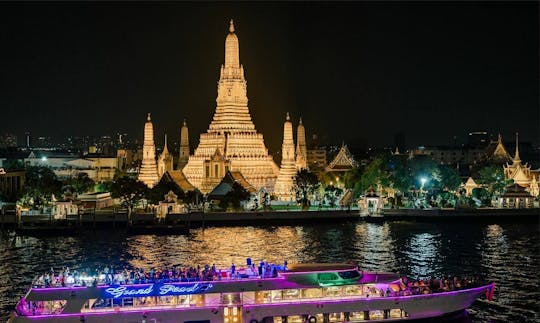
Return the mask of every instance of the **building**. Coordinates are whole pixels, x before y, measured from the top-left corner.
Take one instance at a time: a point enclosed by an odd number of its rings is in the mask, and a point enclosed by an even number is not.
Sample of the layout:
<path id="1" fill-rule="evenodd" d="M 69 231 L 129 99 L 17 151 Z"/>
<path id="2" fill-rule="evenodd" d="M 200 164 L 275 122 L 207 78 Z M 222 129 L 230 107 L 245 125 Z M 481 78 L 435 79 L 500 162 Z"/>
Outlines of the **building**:
<path id="1" fill-rule="evenodd" d="M 24 170 L 5 170 L 4 168 L 0 168 L 0 201 L 14 201 L 17 199 L 18 195 L 22 193 L 24 185 L 25 179 L 25 174 Z"/>
<path id="2" fill-rule="evenodd" d="M 18 146 L 17 143 L 17 137 L 15 134 L 7 133 L 6 134 L 0 135 L 0 148 L 13 148 Z"/>
<path id="3" fill-rule="evenodd" d="M 124 148 L 117 150 L 117 157 L 118 161 L 119 169 L 124 170 L 128 170 L 133 168 L 140 164 L 143 158 L 143 149 L 130 149 Z"/>
<path id="4" fill-rule="evenodd" d="M 195 189 L 191 183 L 186 179 L 182 171 L 180 170 L 173 170 L 165 172 L 161 178 L 159 183 L 170 183 L 174 184 L 177 188 L 179 190 L 180 190 L 185 193 L 189 191 L 194 191 Z"/>
<path id="5" fill-rule="evenodd" d="M 31 133 L 29 132 L 25 132 L 25 147 L 27 148 L 31 148 L 32 146 L 32 140 Z"/>
<path id="6" fill-rule="evenodd" d="M 295 201 L 296 199 L 294 188 L 296 172 L 297 172 L 293 134 L 292 123 L 290 119 L 289 113 L 287 113 L 284 125 L 282 149 L 282 157 L 280 170 L 275 185 L 274 193 L 280 201 Z"/>
<path id="7" fill-rule="evenodd" d="M 263 135 L 258 133 L 251 119 L 248 107 L 247 88 L 247 82 L 244 75 L 244 69 L 239 60 L 239 42 L 235 32 L 233 21 L 231 20 L 228 34 L 225 43 L 225 63 L 221 67 L 216 104 L 216 110 L 207 132 L 200 135 L 199 144 L 183 169 L 186 178 L 203 193 L 209 193 L 213 188 L 209 180 L 210 176 L 223 176 L 226 169 L 240 172 L 247 181 L 257 189 L 264 187 L 269 191 L 273 191 L 275 181 L 279 172 L 279 168 L 269 154 L 264 142 Z M 215 170 L 216 164 L 219 170 L 213 173 L 209 170 Z M 221 157 L 221 161 L 216 160 Z"/>
<path id="8" fill-rule="evenodd" d="M 482 161 L 486 161 L 491 163 L 502 164 L 512 162 L 513 159 L 506 149 L 502 141 L 502 137 L 499 133 L 497 141 L 491 141 L 485 151 L 485 154 Z"/>
<path id="9" fill-rule="evenodd" d="M 531 170 L 531 166 L 527 164 L 522 164 L 519 153 L 519 144 L 518 135 L 516 132 L 516 144 L 515 153 L 511 163 L 507 163 L 503 166 L 504 170 L 505 178 L 513 180 L 514 183 L 522 187 L 527 192 L 533 196 L 538 197 L 539 190 L 538 181 L 539 170 L 533 171 Z"/>
<path id="10" fill-rule="evenodd" d="M 319 172 L 324 171 L 327 165 L 326 153 L 326 149 L 311 149 L 306 151 L 307 161 L 307 165 L 308 169 L 312 172 Z"/>
<path id="11" fill-rule="evenodd" d="M 148 113 L 147 120 L 145 124 L 144 131 L 143 158 L 138 177 L 138 179 L 144 183 L 151 188 L 159 181 L 155 156 L 155 149 L 154 138 L 153 125 L 151 121 L 150 113 Z"/>
<path id="12" fill-rule="evenodd" d="M 101 209 L 110 207 L 114 205 L 114 201 L 111 196 L 111 193 L 107 192 L 94 192 L 90 193 L 81 194 L 77 197 L 80 201 L 79 209 L 83 210 L 86 209 Z"/>
<path id="13" fill-rule="evenodd" d="M 522 185 L 514 184 L 507 188 L 504 194 L 499 197 L 499 203 L 501 207 L 510 208 L 529 208 L 534 206 L 534 197 L 521 186 Z"/>
<path id="14" fill-rule="evenodd" d="M 450 165 L 454 165 L 458 164 L 462 165 L 473 165 L 478 163 L 485 159 L 486 149 L 478 147 L 468 146 L 421 146 L 411 151 L 413 155 L 427 155 L 439 164 Z"/>
<path id="15" fill-rule="evenodd" d="M 337 154 L 332 161 L 326 168 L 326 172 L 345 172 L 353 169 L 354 168 L 358 167 L 358 164 L 348 149 L 347 145 L 343 144 Z"/>
<path id="16" fill-rule="evenodd" d="M 252 195 L 256 193 L 256 189 L 242 176 L 241 172 L 235 171 L 227 171 L 227 173 L 223 176 L 221 181 L 216 185 L 212 191 L 207 194 L 208 201 L 219 201 L 225 198 L 229 193 L 234 191 L 234 185 L 237 184 L 243 189 L 247 192 Z M 242 201 L 244 205 L 246 201 Z"/>
<path id="17" fill-rule="evenodd" d="M 468 133 L 467 140 L 467 145 L 471 147 L 476 147 L 485 148 L 490 142 L 489 134 L 487 132 L 483 131 L 475 131 L 477 132 L 472 132 Z"/>

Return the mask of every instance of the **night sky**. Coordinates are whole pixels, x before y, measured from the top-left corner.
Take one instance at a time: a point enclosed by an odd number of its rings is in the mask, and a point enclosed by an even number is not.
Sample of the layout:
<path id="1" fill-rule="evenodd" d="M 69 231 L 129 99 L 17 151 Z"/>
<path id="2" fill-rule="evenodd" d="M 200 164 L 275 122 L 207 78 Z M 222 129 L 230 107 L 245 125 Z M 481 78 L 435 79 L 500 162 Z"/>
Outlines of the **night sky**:
<path id="1" fill-rule="evenodd" d="M 30 130 L 34 136 L 45 135 L 60 138 L 71 135 L 101 135 L 127 132 L 141 138 L 147 111 L 152 113 L 157 136 L 178 136 L 182 119 L 188 118 L 192 143 L 198 143 L 198 135 L 207 129 L 214 112 L 219 69 L 224 60 L 224 44 L 230 18 L 234 18 L 240 45 L 240 59 L 245 69 L 251 115 L 271 152 L 280 149 L 285 112 L 290 111 L 295 127 L 299 116 L 303 118 L 308 136 L 315 133 L 329 142 L 393 147 L 395 133 L 404 131 L 407 146 L 439 144 L 451 144 L 455 135 L 463 142 L 468 131 L 501 132 L 508 141 L 518 129 L 522 140 L 538 144 L 539 128 L 538 2 L 520 3 L 419 2 L 273 3 L 0 3 L 1 70 L 0 83 L 1 133 L 14 132 L 22 139 L 25 130 Z"/>

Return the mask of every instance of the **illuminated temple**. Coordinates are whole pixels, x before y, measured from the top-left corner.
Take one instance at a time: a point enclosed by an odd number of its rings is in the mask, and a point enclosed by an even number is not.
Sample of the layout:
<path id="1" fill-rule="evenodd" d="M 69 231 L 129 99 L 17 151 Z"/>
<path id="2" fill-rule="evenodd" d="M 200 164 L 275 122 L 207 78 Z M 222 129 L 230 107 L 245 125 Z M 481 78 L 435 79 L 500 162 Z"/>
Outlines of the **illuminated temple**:
<path id="1" fill-rule="evenodd" d="M 207 132 L 201 134 L 199 144 L 182 170 L 188 180 L 203 193 L 208 193 L 217 185 L 228 171 L 239 171 L 248 182 L 257 189 L 265 188 L 269 192 L 273 191 L 275 181 L 279 173 L 279 167 L 275 164 L 264 143 L 263 135 L 257 132 L 251 118 L 248 107 L 247 88 L 247 82 L 244 75 L 244 70 L 239 60 L 239 41 L 235 33 L 233 21 L 231 20 L 229 30 L 225 44 L 225 63 L 221 66 L 220 77 L 218 84 L 217 105 L 214 115 Z"/>

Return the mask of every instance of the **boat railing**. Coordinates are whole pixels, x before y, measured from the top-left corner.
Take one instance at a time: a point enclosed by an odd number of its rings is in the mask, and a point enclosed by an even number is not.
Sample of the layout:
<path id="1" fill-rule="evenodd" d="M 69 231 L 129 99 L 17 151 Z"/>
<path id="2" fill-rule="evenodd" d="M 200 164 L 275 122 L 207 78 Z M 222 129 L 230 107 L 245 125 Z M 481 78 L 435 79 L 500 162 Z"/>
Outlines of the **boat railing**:
<path id="1" fill-rule="evenodd" d="M 252 271 L 248 271 L 244 268 L 239 268 L 234 274 L 229 270 L 220 270 L 212 280 L 204 279 L 195 277 L 187 278 L 173 278 L 151 279 L 142 278 L 138 279 L 131 279 L 125 276 L 118 277 L 120 274 L 115 274 L 112 281 L 108 281 L 105 274 L 100 274 L 96 276 L 87 276 L 83 275 L 77 277 L 70 275 L 62 279 L 61 276 L 54 276 L 48 283 L 42 280 L 40 276 L 36 276 L 32 282 L 32 288 L 53 288 L 76 287 L 101 286 L 118 285 L 152 284 L 175 283 L 204 282 L 229 281 L 236 281 L 255 280 L 275 278 L 284 278 L 279 271 L 276 275 L 270 274 L 266 274 L 261 276 Z"/>

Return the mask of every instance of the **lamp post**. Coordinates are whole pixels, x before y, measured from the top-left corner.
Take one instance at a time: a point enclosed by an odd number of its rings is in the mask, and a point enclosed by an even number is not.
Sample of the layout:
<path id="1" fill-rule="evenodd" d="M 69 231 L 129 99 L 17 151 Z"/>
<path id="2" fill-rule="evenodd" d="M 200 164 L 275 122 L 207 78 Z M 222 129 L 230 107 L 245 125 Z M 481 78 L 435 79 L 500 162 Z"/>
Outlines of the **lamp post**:
<path id="1" fill-rule="evenodd" d="M 427 178 L 425 177 L 421 177 L 420 180 L 421 184 L 420 191 L 420 195 L 422 195 L 425 183 L 427 182 Z"/>

